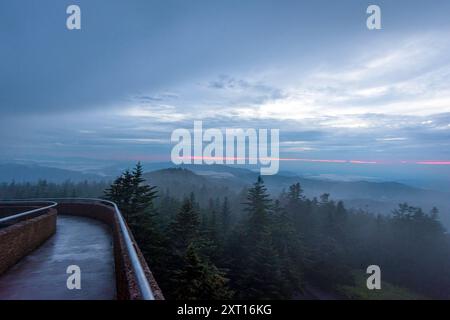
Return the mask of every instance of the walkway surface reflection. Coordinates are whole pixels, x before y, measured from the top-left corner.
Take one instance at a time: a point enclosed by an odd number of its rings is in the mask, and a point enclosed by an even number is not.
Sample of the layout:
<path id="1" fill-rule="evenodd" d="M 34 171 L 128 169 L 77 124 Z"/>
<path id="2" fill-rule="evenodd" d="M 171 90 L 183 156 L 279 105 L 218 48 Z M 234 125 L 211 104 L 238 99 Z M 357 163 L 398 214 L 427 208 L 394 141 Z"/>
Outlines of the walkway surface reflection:
<path id="1" fill-rule="evenodd" d="M 108 300 L 116 298 L 116 290 L 112 234 L 106 225 L 96 220 L 82 217 L 70 216 L 58 216 L 56 234 L 0 277 L 0 300 L 16 299 L 21 300 L 33 299 L 40 300 L 76 300 L 80 299 L 97 300 Z M 66 273 L 67 267 L 71 265 L 78 265 L 81 270 L 81 290 L 69 290 L 66 285 L 67 280 L 70 275 Z"/>

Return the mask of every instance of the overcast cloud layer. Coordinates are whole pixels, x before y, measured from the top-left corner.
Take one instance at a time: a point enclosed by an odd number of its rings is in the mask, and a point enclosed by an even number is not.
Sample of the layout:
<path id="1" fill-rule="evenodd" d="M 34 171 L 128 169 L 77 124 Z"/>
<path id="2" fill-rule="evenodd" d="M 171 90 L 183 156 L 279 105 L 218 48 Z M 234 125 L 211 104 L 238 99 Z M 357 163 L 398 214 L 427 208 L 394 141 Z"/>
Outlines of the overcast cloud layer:
<path id="1" fill-rule="evenodd" d="M 387 164 L 405 161 L 450 160 L 450 1 L 377 1 L 382 10 L 383 30 L 370 32 L 365 25 L 367 1 L 128 1 L 1 1 L 0 6 L 0 136 L 1 160 L 28 159 L 128 159 L 167 160 L 170 153 L 170 133 L 175 128 L 192 128 L 193 120 L 203 120 L 205 127 L 281 128 L 281 156 L 292 158 L 377 160 Z M 82 9 L 82 31 L 68 31 L 65 27 L 65 8 L 75 2 Z"/>

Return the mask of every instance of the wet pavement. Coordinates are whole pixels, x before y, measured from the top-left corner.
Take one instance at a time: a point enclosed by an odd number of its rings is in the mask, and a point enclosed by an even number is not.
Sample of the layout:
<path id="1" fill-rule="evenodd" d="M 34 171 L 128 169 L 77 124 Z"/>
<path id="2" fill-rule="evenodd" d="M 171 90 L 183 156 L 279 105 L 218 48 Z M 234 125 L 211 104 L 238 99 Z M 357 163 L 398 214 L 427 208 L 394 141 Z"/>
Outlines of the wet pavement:
<path id="1" fill-rule="evenodd" d="M 112 236 L 111 232 L 106 225 L 98 221 L 88 218 L 72 216 L 58 216 L 56 234 L 49 239 L 37 249 L 20 261 L 0 277 L 0 300 L 105 300 L 116 299 L 116 290 Z M 76 265 L 81 268 L 81 289 L 68 290 L 67 285 L 67 280 L 71 274 L 66 274 L 67 266 Z"/>

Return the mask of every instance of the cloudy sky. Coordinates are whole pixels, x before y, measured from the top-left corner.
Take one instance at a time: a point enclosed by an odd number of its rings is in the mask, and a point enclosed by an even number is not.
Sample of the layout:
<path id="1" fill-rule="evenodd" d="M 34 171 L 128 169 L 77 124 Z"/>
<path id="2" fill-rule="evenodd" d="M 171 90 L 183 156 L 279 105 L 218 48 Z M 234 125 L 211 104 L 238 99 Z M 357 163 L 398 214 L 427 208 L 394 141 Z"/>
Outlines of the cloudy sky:
<path id="1" fill-rule="evenodd" d="M 192 128 L 194 120 L 204 120 L 204 127 L 280 128 L 281 157 L 318 160 L 354 160 L 377 163 L 364 168 L 364 176 L 376 171 L 388 175 L 402 167 L 406 174 L 435 175 L 442 179 L 450 179 L 450 1 L 346 1 L 254 0 L 130 1 L 98 0 L 92 1 L 60 0 L 46 1 L 5 0 L 0 2 L 0 160 L 71 161 L 75 159 L 110 161 L 133 160 L 161 161 L 170 159 L 170 133 L 176 128 Z M 82 31 L 66 30 L 66 7 L 71 4 L 79 4 L 82 14 Z M 379 4 L 382 12 L 382 30 L 370 31 L 366 28 L 366 8 L 373 3 Z M 320 165 L 326 174 L 339 170 L 324 163 Z M 299 161 L 288 166 L 308 170 L 305 162 Z M 363 174 L 356 163 L 346 173 Z"/>

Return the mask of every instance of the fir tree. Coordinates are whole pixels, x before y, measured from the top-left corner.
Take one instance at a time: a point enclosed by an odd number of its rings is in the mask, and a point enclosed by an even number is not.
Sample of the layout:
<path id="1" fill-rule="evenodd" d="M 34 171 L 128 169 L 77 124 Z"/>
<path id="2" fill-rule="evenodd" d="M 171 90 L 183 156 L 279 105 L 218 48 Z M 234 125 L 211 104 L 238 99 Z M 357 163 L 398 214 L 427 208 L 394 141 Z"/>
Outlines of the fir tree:
<path id="1" fill-rule="evenodd" d="M 231 223 L 231 212 L 230 210 L 228 197 L 225 197 L 223 203 L 220 213 L 220 222 L 223 236 L 227 235 L 230 229 Z"/>
<path id="2" fill-rule="evenodd" d="M 194 245 L 190 245 L 185 254 L 183 267 L 179 271 L 175 272 L 174 281 L 176 288 L 174 291 L 174 298 L 180 300 L 220 300 L 232 298 L 232 294 L 227 285 L 228 280 L 224 276 L 215 266 L 201 259 Z"/>
<path id="3" fill-rule="evenodd" d="M 256 237 L 252 240 L 256 240 L 259 234 L 267 231 L 266 229 L 269 225 L 269 217 L 271 206 L 272 201 L 271 201 L 267 192 L 267 189 L 264 184 L 263 179 L 259 176 L 256 183 L 254 183 L 253 187 L 248 190 L 247 199 L 245 210 L 248 214 L 248 234 L 251 236 Z"/>
<path id="4" fill-rule="evenodd" d="M 200 219 L 199 214 L 194 208 L 191 196 L 191 199 L 185 199 L 173 222 L 169 225 L 169 231 L 174 250 L 176 250 L 178 255 L 183 255 L 187 249 L 189 245 L 199 239 L 200 225 Z"/>
<path id="5" fill-rule="evenodd" d="M 281 271 L 279 263 L 279 257 L 273 245 L 270 224 L 270 211 L 272 208 L 272 204 L 263 181 L 259 176 L 257 181 L 248 191 L 245 211 L 249 214 L 247 224 L 244 230 L 245 234 L 242 249 L 245 253 L 238 256 L 246 256 L 245 261 L 233 262 L 240 264 L 238 277 L 236 284 L 240 289 L 239 297 L 246 299 L 274 299 L 283 297 L 282 289 L 280 285 L 283 280 L 281 276 Z"/>
<path id="6" fill-rule="evenodd" d="M 145 209 L 152 209 L 154 200 L 156 197 L 156 192 L 155 187 L 152 187 L 144 183 L 142 164 L 139 161 L 131 173 L 128 169 L 122 173 L 105 192 L 105 197 L 118 205 L 128 222 L 131 222 L 138 215 L 144 214 L 149 211 Z"/>

